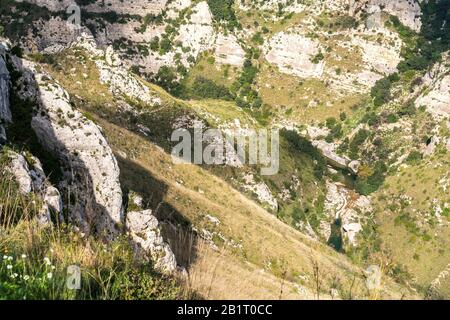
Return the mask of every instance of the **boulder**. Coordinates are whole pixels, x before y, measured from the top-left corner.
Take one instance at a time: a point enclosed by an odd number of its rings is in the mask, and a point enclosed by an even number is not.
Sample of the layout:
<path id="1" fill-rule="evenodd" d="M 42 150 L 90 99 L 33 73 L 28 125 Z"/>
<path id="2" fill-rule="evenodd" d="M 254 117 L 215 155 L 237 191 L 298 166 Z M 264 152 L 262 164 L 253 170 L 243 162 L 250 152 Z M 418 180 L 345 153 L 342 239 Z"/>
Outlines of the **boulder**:
<path id="1" fill-rule="evenodd" d="M 58 215 L 62 215 L 62 200 L 59 191 L 49 183 L 47 178 L 38 159 L 30 155 L 27 156 L 29 159 L 30 163 L 28 162 L 26 157 L 13 151 L 8 151 L 9 163 L 7 167 L 8 171 L 11 173 L 18 185 L 19 191 L 23 194 L 28 194 L 33 192 L 42 199 L 42 206 L 36 219 L 41 225 L 47 225 L 51 223 L 51 214 L 54 213 Z"/>
<path id="2" fill-rule="evenodd" d="M 157 269 L 161 271 L 170 273 L 176 270 L 177 266 L 175 256 L 167 243 L 165 243 L 161 235 L 158 221 L 151 210 L 144 210 L 142 211 L 136 211 L 128 212 L 126 218 L 126 228 L 134 243 L 136 255 L 140 259 L 149 259 L 154 261 Z"/>

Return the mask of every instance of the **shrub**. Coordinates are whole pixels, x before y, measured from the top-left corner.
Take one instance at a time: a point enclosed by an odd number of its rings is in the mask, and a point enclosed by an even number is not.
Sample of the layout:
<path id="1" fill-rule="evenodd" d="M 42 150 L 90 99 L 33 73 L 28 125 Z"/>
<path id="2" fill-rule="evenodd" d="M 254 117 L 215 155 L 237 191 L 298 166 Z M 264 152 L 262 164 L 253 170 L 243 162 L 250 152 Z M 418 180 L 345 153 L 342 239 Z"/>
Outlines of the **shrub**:
<path id="1" fill-rule="evenodd" d="M 381 161 L 378 161 L 372 169 L 365 171 L 368 174 L 360 174 L 356 179 L 355 184 L 355 188 L 357 192 L 363 195 L 368 195 L 378 190 L 380 186 L 384 183 L 385 178 L 385 174 L 387 170 L 387 166 Z"/>
<path id="2" fill-rule="evenodd" d="M 183 95 L 185 92 L 185 87 L 178 81 L 178 77 L 176 73 L 173 68 L 166 66 L 162 66 L 158 71 L 155 77 L 155 82 L 162 87 L 172 94 L 179 96 Z"/>
<path id="3" fill-rule="evenodd" d="M 208 98 L 215 99 L 232 100 L 233 98 L 228 88 L 222 85 L 218 85 L 213 81 L 200 76 L 196 77 L 191 90 L 191 96 L 194 98 Z"/>
<path id="4" fill-rule="evenodd" d="M 388 102 L 392 99 L 391 92 L 391 88 L 393 83 L 397 82 L 399 80 L 399 76 L 398 74 L 394 74 L 377 81 L 375 85 L 371 90 L 371 95 L 374 100 L 374 105 L 376 106 L 380 106 Z"/>
<path id="5" fill-rule="evenodd" d="M 210 9 L 212 14 L 215 21 L 220 22 L 225 22 L 227 26 L 230 30 L 234 30 L 236 28 L 240 28 L 240 24 L 237 18 L 233 6 L 235 1 L 231 0 L 207 0 Z"/>
<path id="6" fill-rule="evenodd" d="M 311 60 L 311 62 L 314 62 L 312 63 L 317 64 L 324 59 L 324 56 L 322 52 L 320 52 L 314 56 Z"/>

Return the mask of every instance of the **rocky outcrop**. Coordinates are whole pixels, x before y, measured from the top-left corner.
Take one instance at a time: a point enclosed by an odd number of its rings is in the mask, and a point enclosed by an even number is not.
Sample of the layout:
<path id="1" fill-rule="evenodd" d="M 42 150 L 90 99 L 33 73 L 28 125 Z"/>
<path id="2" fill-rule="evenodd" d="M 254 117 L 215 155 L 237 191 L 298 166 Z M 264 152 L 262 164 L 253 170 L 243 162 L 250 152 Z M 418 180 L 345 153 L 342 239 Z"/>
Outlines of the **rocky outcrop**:
<path id="1" fill-rule="evenodd" d="M 253 174 L 248 173 L 243 176 L 243 182 L 242 187 L 245 191 L 250 192 L 255 196 L 260 203 L 267 206 L 272 210 L 276 210 L 278 207 L 278 202 L 272 193 L 269 187 L 263 181 L 257 182 Z"/>
<path id="2" fill-rule="evenodd" d="M 72 44 L 72 48 L 82 48 L 88 51 L 95 62 L 100 74 L 100 82 L 107 85 L 112 93 L 116 96 L 122 97 L 125 96 L 152 106 L 161 104 L 161 100 L 153 95 L 148 87 L 130 73 L 125 67 L 122 61 L 110 46 L 103 50 L 98 48 L 96 43 L 94 37 L 85 33 L 78 37 L 76 42 Z"/>
<path id="3" fill-rule="evenodd" d="M 208 5 L 204 0 L 192 8 L 193 13 L 191 15 L 188 23 L 180 26 L 179 30 L 179 34 L 175 41 L 181 41 L 184 47 L 190 48 L 189 54 L 196 58 L 200 52 L 208 50 L 213 46 L 215 38 L 215 32 L 212 23 L 212 15 Z M 188 54 L 181 52 L 181 55 L 187 59 Z"/>
<path id="4" fill-rule="evenodd" d="M 222 64 L 226 64 L 239 67 L 243 65 L 245 58 L 245 52 L 242 48 L 237 41 L 236 37 L 233 35 L 227 35 L 219 34 L 216 40 L 215 49 L 215 59 L 217 63 Z"/>
<path id="5" fill-rule="evenodd" d="M 280 32 L 273 37 L 265 47 L 266 56 L 267 62 L 275 64 L 279 68 L 281 72 L 294 75 L 305 78 L 308 77 L 319 77 L 323 74 L 324 66 L 323 60 L 319 61 L 314 61 L 315 56 L 319 54 L 320 50 L 320 45 L 318 41 L 309 38 L 300 34 Z"/>
<path id="6" fill-rule="evenodd" d="M 421 28 L 422 24 L 421 19 L 421 9 L 418 1 L 414 0 L 398 0 L 394 1 L 390 0 L 370 0 L 368 2 L 369 6 L 377 7 L 387 13 L 398 17 L 403 24 L 417 32 L 419 32 Z"/>
<path id="7" fill-rule="evenodd" d="M 340 183 L 327 182 L 327 193 L 325 201 L 325 211 L 330 219 L 330 225 L 337 219 L 341 219 L 341 230 L 344 240 L 349 244 L 353 246 L 357 244 L 356 235 L 362 230 L 365 220 L 372 210 L 370 199 L 368 197 L 357 194 Z M 331 231 L 331 227 L 325 224 L 321 224 L 321 233 L 325 238 L 329 238 Z"/>
<path id="8" fill-rule="evenodd" d="M 415 102 L 416 107 L 425 106 L 427 111 L 437 120 L 450 117 L 450 71 L 444 62 L 440 62 L 435 64 L 431 70 L 423 77 L 423 82 L 422 86 L 423 92 Z M 443 56 L 443 61 L 447 61 L 449 57 L 449 53 L 445 53 Z"/>
<path id="9" fill-rule="evenodd" d="M 48 225 L 51 223 L 52 213 L 58 217 L 62 214 L 62 200 L 59 191 L 49 183 L 40 163 L 38 159 L 30 155 L 25 156 L 12 151 L 7 151 L 7 155 L 9 159 L 9 163 L 7 169 L 13 176 L 18 185 L 20 192 L 24 194 L 28 194 L 32 192 L 37 195 L 42 199 L 42 205 L 36 218 L 41 225 Z"/>
<path id="10" fill-rule="evenodd" d="M 10 109 L 9 104 L 9 80 L 10 78 L 8 70 L 6 66 L 6 44 L 0 42 L 0 145 L 6 142 L 7 136 L 6 138 L 5 125 L 11 122 L 12 118 Z"/>
<path id="11" fill-rule="evenodd" d="M 114 11 L 120 14 L 139 15 L 143 16 L 149 13 L 158 14 L 164 9 L 168 1 L 166 0 L 135 0 L 131 1 L 115 0 L 96 0 L 92 1 L 78 1 L 79 4 L 84 4 L 82 7 L 89 12 L 98 12 L 96 13 Z M 56 12 L 64 11 L 71 5 L 77 3 L 77 1 L 71 0 L 26 0 L 26 1 L 40 6 L 45 7 L 51 11 Z"/>
<path id="12" fill-rule="evenodd" d="M 25 60 L 15 59 L 16 69 L 22 73 L 22 87 L 27 88 L 27 94 L 22 92 L 23 98 L 33 99 L 38 106 L 38 110 L 32 119 L 31 125 L 42 145 L 50 152 L 58 157 L 63 166 L 65 179 L 60 187 L 64 190 L 65 196 L 69 200 L 66 204 L 69 210 L 70 218 L 84 233 L 94 232 L 111 240 L 118 232 L 118 227 L 123 221 L 122 194 L 119 181 L 119 167 L 110 147 L 101 132 L 100 128 L 91 121 L 85 118 L 79 111 L 74 109 L 69 102 L 69 95 L 61 86 L 48 75 L 37 71 L 34 64 Z"/>
<path id="13" fill-rule="evenodd" d="M 332 166 L 337 168 L 344 169 L 350 169 L 354 174 L 353 169 L 357 167 L 353 165 L 350 167 L 351 160 L 346 157 L 338 155 L 335 151 L 337 146 L 333 143 L 329 143 L 323 140 L 316 140 L 312 141 L 313 147 L 316 147 Z"/>
<path id="14" fill-rule="evenodd" d="M 149 259 L 155 261 L 156 263 L 155 267 L 161 271 L 169 273 L 175 271 L 177 266 L 175 257 L 168 244 L 163 241 L 159 227 L 158 221 L 151 210 L 144 210 L 142 211 L 133 211 L 127 213 L 126 222 L 127 230 L 133 241 L 135 248 L 135 252 L 139 259 Z"/>

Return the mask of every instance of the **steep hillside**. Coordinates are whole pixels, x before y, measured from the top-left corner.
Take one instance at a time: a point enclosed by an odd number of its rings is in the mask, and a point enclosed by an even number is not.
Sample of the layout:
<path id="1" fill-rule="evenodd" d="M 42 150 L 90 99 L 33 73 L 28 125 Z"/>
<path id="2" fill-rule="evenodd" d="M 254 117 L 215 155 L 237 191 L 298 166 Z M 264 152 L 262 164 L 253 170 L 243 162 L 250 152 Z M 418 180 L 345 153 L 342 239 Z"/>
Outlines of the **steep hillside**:
<path id="1" fill-rule="evenodd" d="M 167 271 L 189 297 L 214 298 L 234 298 L 238 289 L 242 298 L 449 298 L 449 219 L 450 83 L 449 36 L 450 2 L 446 0 L 414 1 L 409 0 L 257 1 L 177 0 L 133 1 L 130 5 L 120 1 L 74 1 L 27 1 L 2 0 L 0 11 L 0 34 L 5 36 L 0 67 L 1 83 L 0 142 L 17 154 L 10 165 L 20 185 L 38 172 L 43 184 L 23 189 L 41 199 L 48 212 L 40 210 L 39 219 L 59 230 L 56 221 L 66 222 L 91 240 L 114 243 L 125 234 L 137 260 L 162 273 L 154 276 L 164 282 Z M 275 175 L 262 175 L 262 165 L 249 165 L 225 154 L 220 164 L 174 164 L 170 154 L 176 143 L 170 140 L 175 129 L 193 130 L 200 125 L 203 129 L 218 128 L 223 132 L 280 129 L 279 170 Z M 380 266 L 385 277 L 380 293 L 366 290 L 363 270 L 370 265 Z M 220 138 L 214 142 L 229 147 L 229 142 Z"/>

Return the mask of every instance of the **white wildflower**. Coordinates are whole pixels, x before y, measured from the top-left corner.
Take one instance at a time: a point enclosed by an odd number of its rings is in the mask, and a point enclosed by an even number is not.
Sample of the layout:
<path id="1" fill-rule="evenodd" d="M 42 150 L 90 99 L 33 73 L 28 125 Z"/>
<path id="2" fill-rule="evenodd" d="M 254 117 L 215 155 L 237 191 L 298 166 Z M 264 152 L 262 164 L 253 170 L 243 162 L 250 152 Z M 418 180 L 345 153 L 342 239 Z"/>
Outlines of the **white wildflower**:
<path id="1" fill-rule="evenodd" d="M 13 259 L 12 255 L 11 257 L 10 255 L 8 258 L 9 261 L 12 261 Z"/>
<path id="2" fill-rule="evenodd" d="M 45 256 L 44 261 L 46 265 L 51 265 L 51 262 L 49 258 L 47 256 L 46 258 Z"/>
<path id="3" fill-rule="evenodd" d="M 14 267 L 11 265 L 7 265 L 7 269 L 10 270 Z"/>
<path id="4" fill-rule="evenodd" d="M 48 279 L 52 279 L 53 275 L 50 271 L 48 274 L 47 272 L 47 277 Z"/>
<path id="5" fill-rule="evenodd" d="M 29 275 L 24 275 L 23 278 L 25 281 L 29 280 L 30 276 L 29 278 Z"/>
<path id="6" fill-rule="evenodd" d="M 22 254 L 21 257 L 22 259 L 26 259 L 27 258 L 26 254 Z"/>

